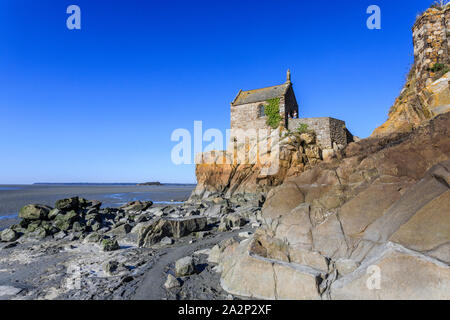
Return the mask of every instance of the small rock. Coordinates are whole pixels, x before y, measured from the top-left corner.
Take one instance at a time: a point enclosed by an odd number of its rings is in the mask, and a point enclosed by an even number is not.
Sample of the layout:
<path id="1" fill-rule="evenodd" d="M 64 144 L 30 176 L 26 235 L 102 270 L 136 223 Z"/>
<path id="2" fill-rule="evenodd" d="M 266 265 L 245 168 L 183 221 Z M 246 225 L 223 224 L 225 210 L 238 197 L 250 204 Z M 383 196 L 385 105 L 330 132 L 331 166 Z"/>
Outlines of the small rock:
<path id="1" fill-rule="evenodd" d="M 232 214 L 225 217 L 224 222 L 226 223 L 228 227 L 232 229 L 237 228 L 239 228 L 243 226 L 247 223 L 247 220 L 241 216 L 236 214 Z"/>
<path id="2" fill-rule="evenodd" d="M 176 261 L 175 266 L 175 271 L 176 275 L 181 277 L 191 275 L 195 272 L 195 266 L 194 261 L 192 257 L 188 256 L 183 258 Z"/>
<path id="3" fill-rule="evenodd" d="M 166 289 L 170 289 L 180 287 L 180 283 L 178 279 L 173 276 L 174 275 L 169 274 L 165 283 L 164 286 Z"/>
<path id="4" fill-rule="evenodd" d="M 226 222 L 221 222 L 218 227 L 218 232 L 226 232 L 228 231 L 228 227 Z"/>
<path id="5" fill-rule="evenodd" d="M 77 221 L 73 223 L 72 230 L 75 232 L 82 232 L 84 229 L 85 228 L 81 226 L 80 222 Z"/>
<path id="6" fill-rule="evenodd" d="M 101 244 L 102 250 L 106 252 L 111 251 L 119 250 L 120 248 L 120 247 L 116 239 L 111 238 L 109 239 L 103 239 L 101 242 Z"/>
<path id="7" fill-rule="evenodd" d="M 130 282 L 134 280 L 134 277 L 130 276 L 126 276 L 122 278 L 122 283 L 126 283 Z"/>
<path id="8" fill-rule="evenodd" d="M 95 200 L 91 200 L 93 201 L 89 201 L 86 203 L 86 207 L 90 209 L 94 209 L 99 210 L 102 204 L 102 202 Z"/>
<path id="9" fill-rule="evenodd" d="M 93 222 L 90 227 L 91 227 L 92 231 L 100 231 L 101 227 L 102 227 L 100 223 L 96 222 Z M 105 229 L 105 232 L 109 230 L 108 228 L 106 231 Z"/>
<path id="10" fill-rule="evenodd" d="M 250 238 L 252 234 L 249 232 L 242 232 L 238 234 L 239 237 L 244 238 Z"/>
<path id="11" fill-rule="evenodd" d="M 165 237 L 161 239 L 160 244 L 163 245 L 172 245 L 174 243 L 173 239 L 172 239 L 168 237 Z"/>
<path id="12" fill-rule="evenodd" d="M 102 267 L 104 272 L 109 275 L 111 275 L 118 269 L 119 263 L 116 261 L 110 261 L 105 263 L 104 263 Z"/>
<path id="13" fill-rule="evenodd" d="M 18 244 L 18 242 L 13 242 L 9 243 L 2 247 L 2 249 L 9 249 L 17 246 Z"/>
<path id="14" fill-rule="evenodd" d="M 96 243 L 100 242 L 100 240 L 104 237 L 99 234 L 95 232 L 91 233 L 92 234 L 87 235 L 83 241 L 85 243 Z"/>
<path id="15" fill-rule="evenodd" d="M 27 237 L 31 239 L 41 240 L 45 238 L 47 236 L 47 232 L 44 228 L 40 227 L 39 227 L 34 230 L 34 231 L 27 234 Z"/>
<path id="16" fill-rule="evenodd" d="M 53 209 L 49 212 L 48 217 L 48 219 L 53 220 L 57 215 L 61 214 L 61 211 L 59 209 L 55 208 L 56 209 Z"/>
<path id="17" fill-rule="evenodd" d="M 144 211 L 146 210 L 153 205 L 153 202 L 151 201 L 144 202 L 138 201 L 132 201 L 134 202 L 130 202 L 120 208 L 123 209 L 126 211 Z"/>
<path id="18" fill-rule="evenodd" d="M 201 239 L 202 239 L 210 234 L 211 233 L 206 231 L 202 231 L 200 232 L 195 232 L 194 235 L 196 238 Z"/>
<path id="19" fill-rule="evenodd" d="M 138 224 L 140 223 L 147 222 L 148 220 L 148 219 L 145 215 L 142 215 L 138 216 L 138 217 L 134 219 L 134 222 Z"/>
<path id="20" fill-rule="evenodd" d="M 108 232 L 108 234 L 117 235 L 124 235 L 129 233 L 132 229 L 132 228 L 129 224 L 125 223 L 125 224 L 120 225 L 117 227 Z"/>
<path id="21" fill-rule="evenodd" d="M 68 240 L 71 241 L 75 241 L 79 239 L 80 238 L 80 234 L 78 233 L 70 233 L 68 236 Z"/>
<path id="22" fill-rule="evenodd" d="M 315 142 L 315 134 L 311 133 L 304 133 L 300 135 L 300 137 L 305 143 L 309 145 L 310 144 L 314 144 Z"/>
<path id="23" fill-rule="evenodd" d="M 13 242 L 19 238 L 19 234 L 15 231 L 11 229 L 6 229 L 2 231 L 0 237 L 2 242 Z"/>
<path id="24" fill-rule="evenodd" d="M 60 240 L 66 237 L 67 235 L 68 234 L 64 231 L 61 231 L 53 235 L 53 238 L 56 240 Z"/>

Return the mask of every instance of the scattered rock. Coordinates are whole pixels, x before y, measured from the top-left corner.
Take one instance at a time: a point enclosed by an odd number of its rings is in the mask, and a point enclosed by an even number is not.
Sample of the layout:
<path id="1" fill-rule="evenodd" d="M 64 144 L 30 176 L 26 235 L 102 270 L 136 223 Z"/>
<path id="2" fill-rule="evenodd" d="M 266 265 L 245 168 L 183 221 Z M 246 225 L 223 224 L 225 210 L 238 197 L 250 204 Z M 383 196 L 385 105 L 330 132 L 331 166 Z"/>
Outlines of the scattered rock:
<path id="1" fill-rule="evenodd" d="M 103 238 L 103 236 L 98 233 L 94 232 L 86 236 L 83 241 L 85 243 L 99 243 Z"/>
<path id="2" fill-rule="evenodd" d="M 40 240 L 44 239 L 47 235 L 47 231 L 43 228 L 41 227 L 37 227 L 33 232 L 29 232 L 27 235 L 27 237 L 31 239 Z"/>
<path id="3" fill-rule="evenodd" d="M 225 232 L 229 231 L 229 229 L 227 223 L 224 221 L 222 222 L 218 225 L 218 232 Z"/>
<path id="4" fill-rule="evenodd" d="M 119 250 L 120 248 L 120 247 L 116 239 L 112 238 L 108 239 L 103 239 L 101 242 L 101 244 L 102 250 L 106 252 L 111 251 Z"/>
<path id="5" fill-rule="evenodd" d="M 108 234 L 115 235 L 124 235 L 129 233 L 130 231 L 131 233 L 132 227 L 127 223 L 125 223 L 115 228 L 108 232 Z"/>
<path id="6" fill-rule="evenodd" d="M 8 249 L 16 247 L 18 244 L 18 242 L 10 242 L 12 243 L 8 243 L 1 248 L 3 249 Z"/>
<path id="7" fill-rule="evenodd" d="M 1 232 L 0 237 L 1 241 L 6 242 L 13 242 L 19 238 L 19 236 L 16 231 L 15 231 L 11 229 L 6 229 Z"/>
<path id="8" fill-rule="evenodd" d="M 56 218 L 57 215 L 61 214 L 61 211 L 59 209 L 55 208 L 56 209 L 53 209 L 49 212 L 48 217 L 49 220 L 54 220 L 52 219 Z"/>
<path id="9" fill-rule="evenodd" d="M 165 237 L 161 239 L 160 244 L 163 245 L 172 245 L 174 242 L 174 240 L 168 237 Z"/>
<path id="10" fill-rule="evenodd" d="M 79 206 L 79 199 L 78 197 L 75 197 L 71 198 L 58 200 L 55 204 L 55 207 L 60 210 L 63 211 L 77 210 Z"/>
<path id="11" fill-rule="evenodd" d="M 160 241 L 164 237 L 169 237 L 180 238 L 188 235 L 193 232 L 204 230 L 207 224 L 207 220 L 206 217 L 190 217 L 188 218 L 182 218 L 178 219 L 164 218 L 154 220 L 154 221 L 141 229 L 138 236 L 138 245 L 141 247 L 150 247 Z"/>
<path id="12" fill-rule="evenodd" d="M 120 264 L 116 261 L 109 261 L 105 263 L 104 263 L 102 267 L 104 272 L 109 275 L 111 275 L 118 269 L 119 265 Z"/>
<path id="13" fill-rule="evenodd" d="M 56 240 L 60 240 L 66 237 L 67 235 L 68 234 L 64 231 L 61 231 L 53 235 L 53 238 Z"/>
<path id="14" fill-rule="evenodd" d="M 247 232 L 242 232 L 237 235 L 241 238 L 250 238 L 252 234 L 253 233 Z"/>
<path id="15" fill-rule="evenodd" d="M 168 289 L 176 288 L 180 287 L 180 282 L 177 278 L 170 274 L 168 274 L 167 279 L 164 285 L 165 288 Z"/>
<path id="16" fill-rule="evenodd" d="M 47 206 L 35 204 L 29 204 L 31 205 L 24 206 L 19 212 L 19 218 L 23 219 L 32 220 L 37 220 L 46 219 L 49 213 L 52 208 L 51 208 Z"/>
<path id="17" fill-rule="evenodd" d="M 182 277 L 191 275 L 195 273 L 195 266 L 194 261 L 192 257 L 188 256 L 183 258 L 176 261 L 175 266 L 175 272 L 177 276 Z"/>
<path id="18" fill-rule="evenodd" d="M 120 208 L 126 211 L 136 211 L 136 212 L 140 211 L 144 211 L 151 207 L 153 204 L 153 202 L 151 201 L 144 202 L 138 201 L 132 201 L 134 202 L 129 202 Z"/>
<path id="19" fill-rule="evenodd" d="M 239 215 L 235 214 L 231 214 L 227 216 L 226 216 L 223 221 L 224 222 L 227 224 L 228 229 L 232 229 L 239 228 L 243 226 L 247 223 L 246 219 Z"/>
<path id="20" fill-rule="evenodd" d="M 193 234 L 196 238 L 201 239 L 205 238 L 206 236 L 210 235 L 210 232 L 206 231 L 199 231 L 201 232 L 196 232 Z"/>

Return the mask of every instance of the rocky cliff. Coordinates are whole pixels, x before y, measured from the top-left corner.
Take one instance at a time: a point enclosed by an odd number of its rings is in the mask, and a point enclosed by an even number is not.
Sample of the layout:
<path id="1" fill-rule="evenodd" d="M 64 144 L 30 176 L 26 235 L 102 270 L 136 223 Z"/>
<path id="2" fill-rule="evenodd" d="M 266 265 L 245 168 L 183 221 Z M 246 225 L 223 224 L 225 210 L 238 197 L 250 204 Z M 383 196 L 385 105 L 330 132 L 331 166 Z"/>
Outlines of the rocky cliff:
<path id="1" fill-rule="evenodd" d="M 256 144 L 237 144 L 236 149 L 223 152 L 215 151 L 203 154 L 202 162 L 196 166 L 197 186 L 191 197 L 190 201 L 220 196 L 228 199 L 235 197 L 258 198 L 266 195 L 272 187 L 280 185 L 288 177 L 295 176 L 325 159 L 332 158 L 336 154 L 329 150 L 324 154 L 316 142 L 315 133 L 307 133 L 299 134 L 283 131 L 275 146 L 279 151 L 278 169 L 270 174 L 266 173 L 267 163 L 263 160 L 264 154 L 260 155 L 257 161 L 244 161 L 237 163 L 235 154 L 249 155 L 258 153 Z M 281 133 L 274 131 L 272 135 Z M 269 140 L 270 136 L 262 139 Z"/>
<path id="2" fill-rule="evenodd" d="M 210 261 L 217 263 L 221 276 L 221 285 L 226 291 L 239 296 L 268 299 L 450 299 L 450 115 L 449 66 L 447 21 L 450 16 L 450 7 L 428 9 L 414 24 L 415 62 L 404 89 L 389 113 L 389 120 L 374 132 L 371 138 L 351 143 L 343 150 L 333 150 L 333 154 L 326 154 L 318 148 L 317 157 L 308 162 L 308 151 L 313 145 L 304 144 L 299 151 L 282 143 L 283 160 L 279 174 L 273 177 L 259 176 L 259 166 L 197 166 L 197 175 L 199 182 L 196 197 L 220 192 L 228 197 L 234 193 L 266 192 L 266 199 L 261 214 L 261 225 L 251 238 L 239 242 L 229 241 L 213 248 Z"/>
<path id="3" fill-rule="evenodd" d="M 372 136 L 380 136 L 396 132 L 406 132 L 437 115 L 450 111 L 450 90 L 449 86 L 450 76 L 449 36 L 450 31 L 447 27 L 450 23 L 450 5 L 439 8 L 430 8 L 418 18 L 413 27 L 414 63 L 409 74 L 405 85 L 389 112 L 388 120 L 381 126 L 375 130 Z"/>
<path id="4" fill-rule="evenodd" d="M 319 164 L 295 177 L 288 178 L 282 185 L 270 191 L 262 211 L 263 224 L 251 239 L 232 243 L 224 249 L 218 261 L 222 273 L 221 284 L 228 292 L 243 296 L 270 299 L 450 299 L 450 160 L 450 113 L 439 116 L 409 133 L 399 133 L 382 138 L 368 139 L 350 145 L 342 154 L 342 158 Z M 374 279 L 374 284 L 368 284 Z"/>

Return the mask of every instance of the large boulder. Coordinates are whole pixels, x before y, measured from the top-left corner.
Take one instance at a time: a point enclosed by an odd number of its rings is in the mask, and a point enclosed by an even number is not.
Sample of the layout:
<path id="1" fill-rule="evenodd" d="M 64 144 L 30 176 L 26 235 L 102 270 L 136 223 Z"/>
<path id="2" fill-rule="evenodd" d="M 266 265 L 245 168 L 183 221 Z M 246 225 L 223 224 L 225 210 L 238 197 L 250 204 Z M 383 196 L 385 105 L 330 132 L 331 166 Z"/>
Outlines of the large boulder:
<path id="1" fill-rule="evenodd" d="M 23 207 L 19 212 L 19 218 L 29 220 L 39 220 L 46 219 L 49 213 L 52 209 L 53 208 L 43 205 L 35 204 L 31 204 Z"/>
<path id="2" fill-rule="evenodd" d="M 31 239 L 37 240 L 41 240 L 45 238 L 48 234 L 47 230 L 46 229 L 42 227 L 38 227 L 33 231 L 26 234 L 26 238 L 27 237 Z"/>
<path id="3" fill-rule="evenodd" d="M 1 241 L 6 242 L 12 242 L 18 239 L 19 238 L 19 234 L 15 231 L 11 229 L 5 229 L 0 233 L 0 237 Z"/>
<path id="4" fill-rule="evenodd" d="M 72 210 L 70 211 L 65 213 L 61 213 L 56 216 L 53 222 L 53 226 L 58 229 L 64 231 L 71 229 L 74 223 L 75 222 L 80 219 L 79 215 L 76 211 Z"/>
<path id="5" fill-rule="evenodd" d="M 138 239 L 138 245 L 141 247 L 150 247 L 159 242 L 163 237 L 169 237 L 180 238 L 194 232 L 205 230 L 207 223 L 207 217 L 190 217 L 188 218 L 181 218 L 175 219 L 167 218 L 157 219 L 145 225 L 139 230 Z"/>
<path id="6" fill-rule="evenodd" d="M 121 210 L 122 209 L 126 211 L 144 211 L 151 207 L 153 204 L 153 202 L 151 201 L 141 202 L 143 201 L 133 201 L 121 206 Z"/>
<path id="7" fill-rule="evenodd" d="M 221 264 L 222 272 L 221 284 L 224 289 L 232 294 L 262 299 L 295 299 L 316 300 L 320 298 L 317 280 L 321 275 L 320 271 L 311 268 L 299 267 L 298 265 L 266 259 L 262 257 L 250 253 L 251 244 L 251 240 L 245 240 L 238 246 L 234 245 L 229 249 L 227 259 L 223 259 Z"/>
<path id="8" fill-rule="evenodd" d="M 175 266 L 175 272 L 177 276 L 182 277 L 191 275 L 195 273 L 195 265 L 194 261 L 192 257 L 188 256 L 183 258 L 176 261 Z"/>
<path id="9" fill-rule="evenodd" d="M 250 239 L 242 241 L 239 245 L 230 242 L 226 247 L 216 246 L 211 250 L 209 261 L 219 264 L 217 270 L 221 272 L 221 285 L 229 293 L 252 298 L 280 299 L 449 299 L 450 285 L 450 221 L 449 217 L 450 197 L 450 113 L 437 117 L 429 124 L 407 134 L 398 134 L 380 139 L 366 139 L 348 146 L 338 157 L 330 162 L 321 164 L 293 178 L 289 178 L 284 184 L 270 192 L 262 211 L 263 223 Z M 380 288 L 373 289 L 369 283 L 379 270 Z"/>
<path id="10" fill-rule="evenodd" d="M 238 228 L 242 227 L 243 226 L 247 223 L 247 220 L 243 217 L 241 215 L 235 214 L 230 214 L 224 218 L 224 221 L 229 229 Z"/>
<path id="11" fill-rule="evenodd" d="M 126 224 L 121 224 L 121 225 L 113 229 L 106 234 L 108 234 L 120 236 L 128 234 L 132 229 L 132 228 L 129 224 L 125 223 Z"/>
<path id="12" fill-rule="evenodd" d="M 55 206 L 58 209 L 62 211 L 78 210 L 80 205 L 79 198 L 77 197 L 73 197 L 71 198 L 63 199 L 56 201 Z"/>

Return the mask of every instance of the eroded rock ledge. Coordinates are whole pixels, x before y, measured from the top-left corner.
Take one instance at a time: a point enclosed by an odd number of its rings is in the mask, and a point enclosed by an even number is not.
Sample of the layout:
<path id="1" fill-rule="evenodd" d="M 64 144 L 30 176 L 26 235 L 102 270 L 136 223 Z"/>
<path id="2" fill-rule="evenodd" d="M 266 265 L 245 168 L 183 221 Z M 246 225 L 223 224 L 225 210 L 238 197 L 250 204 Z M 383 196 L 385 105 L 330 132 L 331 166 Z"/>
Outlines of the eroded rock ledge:
<path id="1" fill-rule="evenodd" d="M 335 159 L 328 163 L 321 163 L 295 177 L 287 178 L 283 184 L 270 191 L 262 211 L 262 225 L 251 239 L 239 243 L 233 242 L 215 252 L 215 260 L 222 272 L 221 283 L 224 289 L 233 294 L 249 297 L 269 299 L 450 299 L 450 159 L 450 112 L 439 116 L 408 133 L 400 133 L 377 139 L 367 139 L 350 145 L 341 153 L 342 159 Z M 380 288 L 373 290 L 366 284 L 371 276 L 370 266 L 376 266 L 380 272 Z"/>

